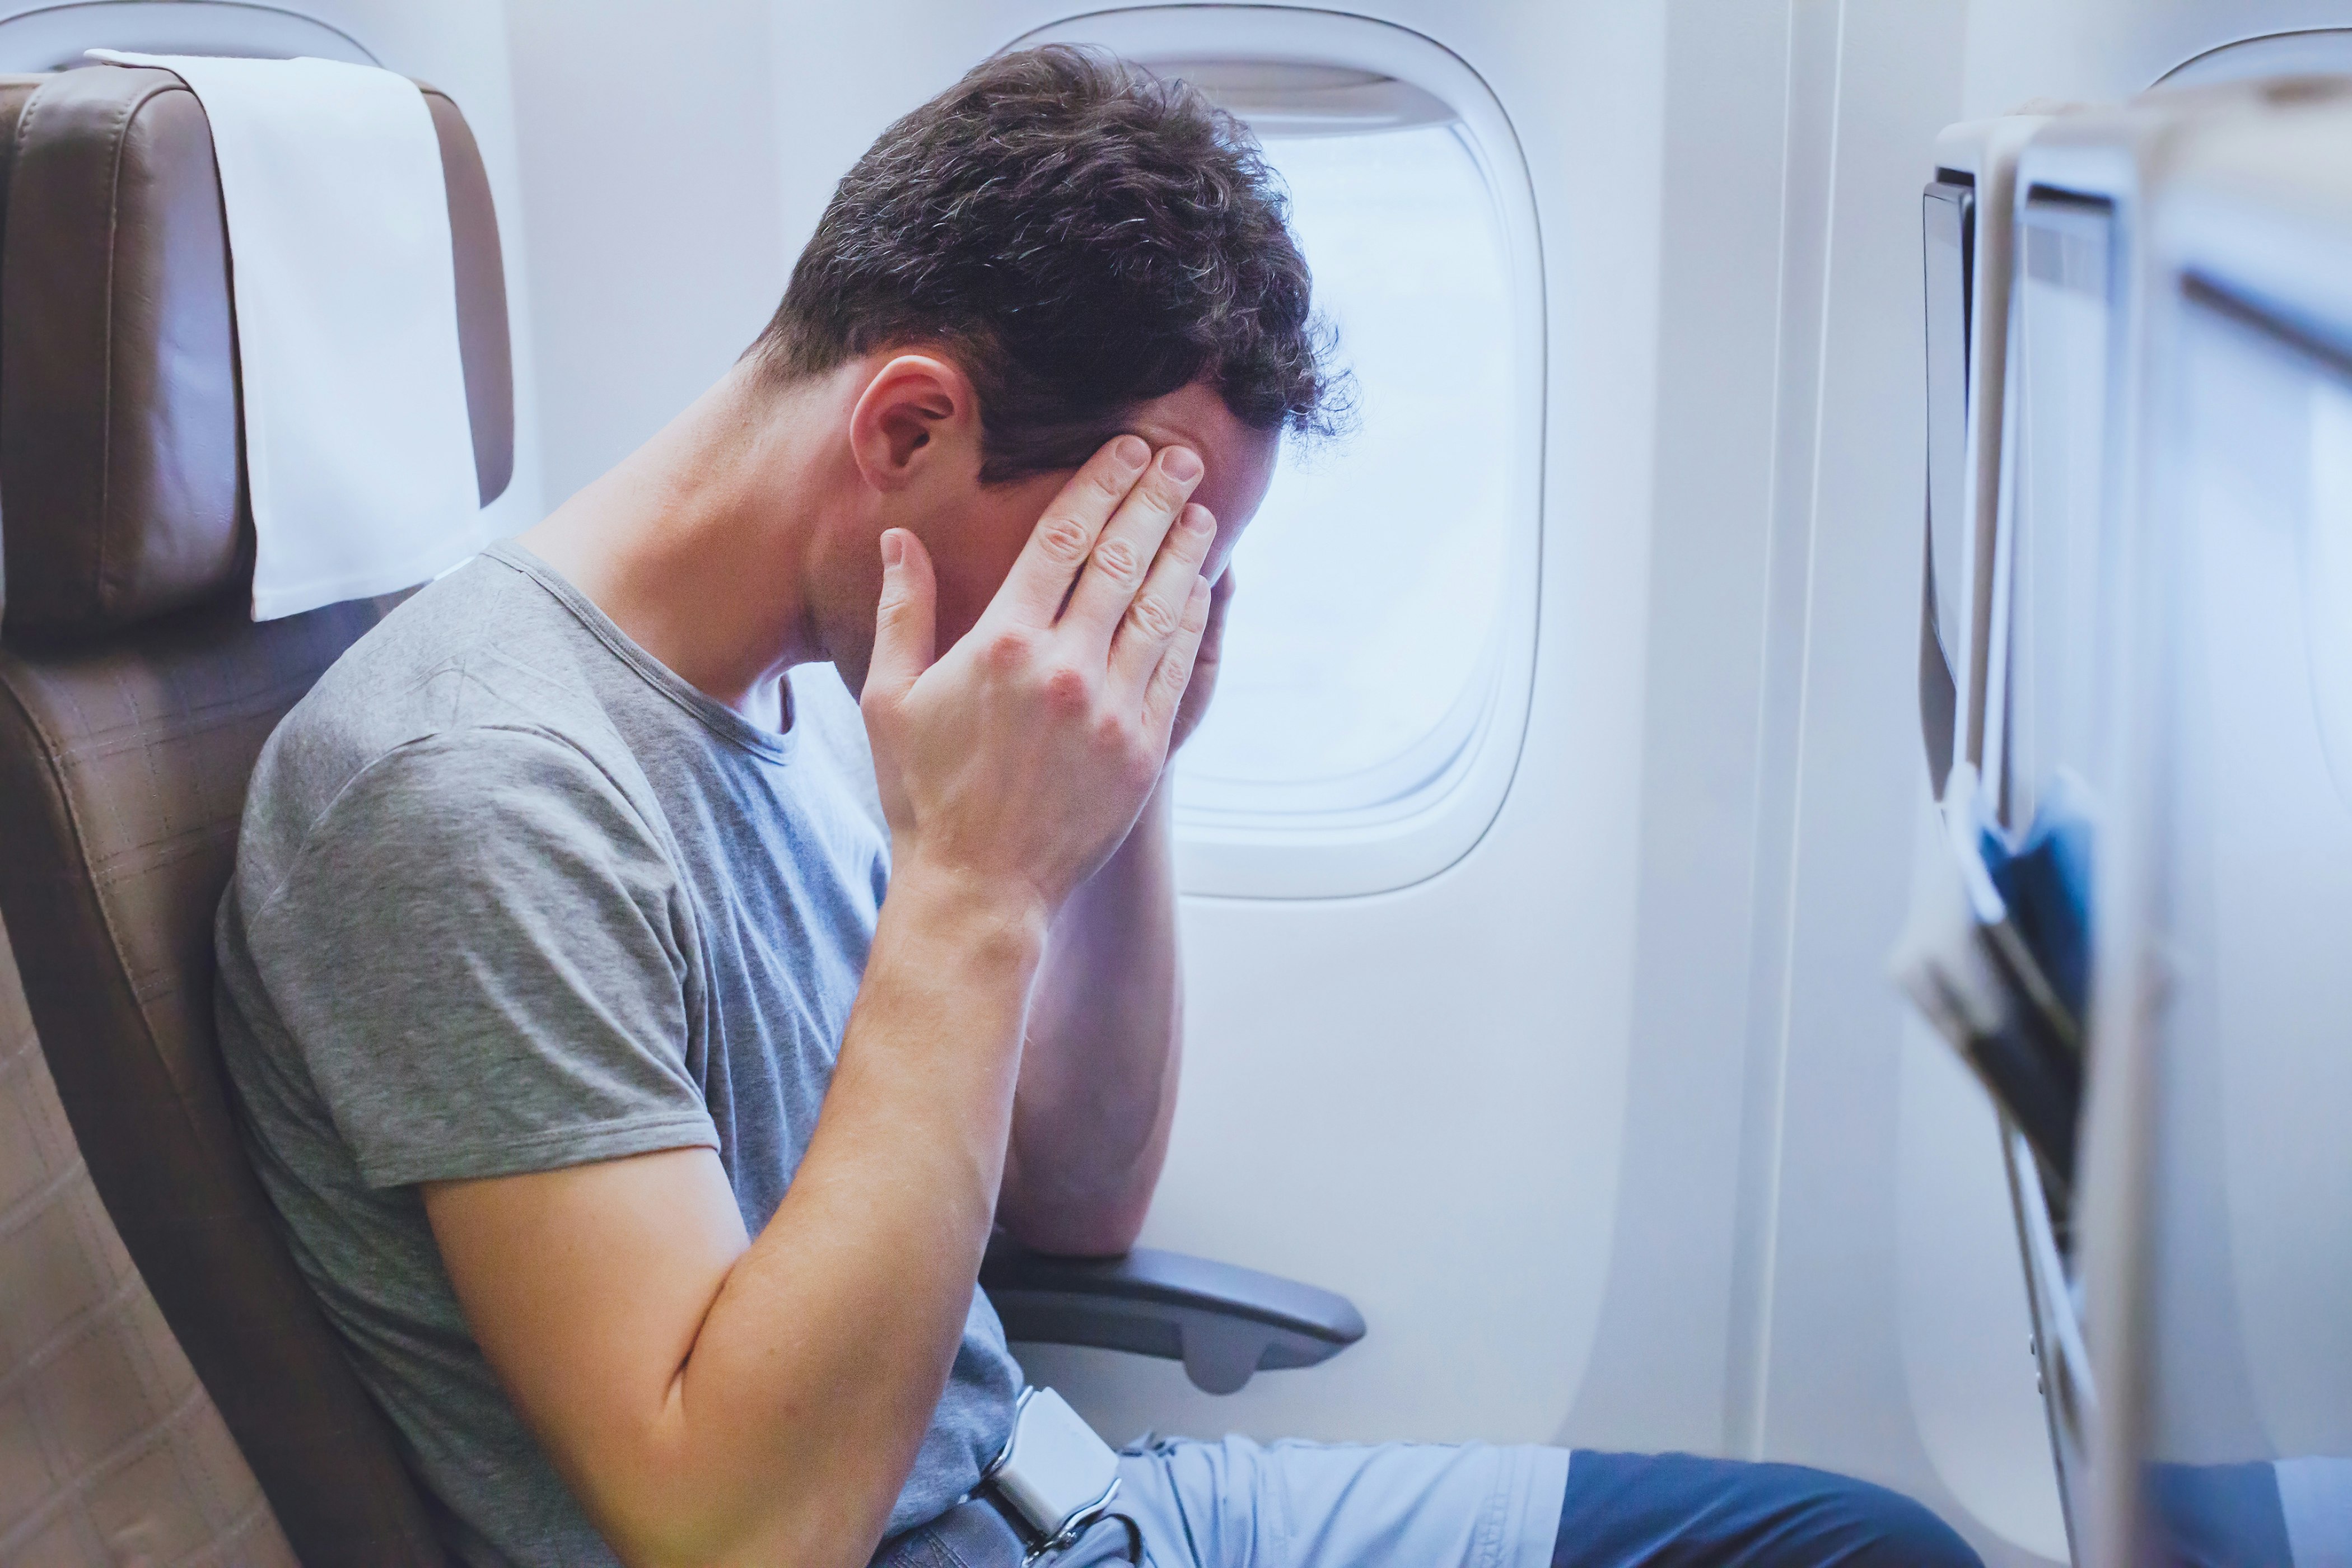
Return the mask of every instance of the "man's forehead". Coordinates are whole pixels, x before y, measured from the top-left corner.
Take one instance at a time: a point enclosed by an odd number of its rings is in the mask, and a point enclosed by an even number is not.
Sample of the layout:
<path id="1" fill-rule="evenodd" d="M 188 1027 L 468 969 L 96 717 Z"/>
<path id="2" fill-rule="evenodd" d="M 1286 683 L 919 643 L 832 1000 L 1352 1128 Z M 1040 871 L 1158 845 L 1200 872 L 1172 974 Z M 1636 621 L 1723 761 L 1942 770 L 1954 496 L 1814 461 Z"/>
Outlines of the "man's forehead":
<path id="1" fill-rule="evenodd" d="M 1254 430 L 1236 418 L 1213 386 L 1198 381 L 1138 406 L 1129 421 L 1129 428 L 1157 447 L 1178 442 L 1201 449 L 1204 457 L 1247 460 L 1274 437 L 1272 433 Z"/>
<path id="2" fill-rule="evenodd" d="M 1213 388 L 1198 382 L 1150 401 L 1137 411 L 1128 426 L 1155 447 L 1181 444 L 1200 454 L 1207 470 L 1194 498 L 1218 518 L 1221 547 L 1229 545 L 1232 535 L 1248 522 L 1264 496 L 1279 448 L 1279 432 L 1254 429 L 1234 416 Z"/>

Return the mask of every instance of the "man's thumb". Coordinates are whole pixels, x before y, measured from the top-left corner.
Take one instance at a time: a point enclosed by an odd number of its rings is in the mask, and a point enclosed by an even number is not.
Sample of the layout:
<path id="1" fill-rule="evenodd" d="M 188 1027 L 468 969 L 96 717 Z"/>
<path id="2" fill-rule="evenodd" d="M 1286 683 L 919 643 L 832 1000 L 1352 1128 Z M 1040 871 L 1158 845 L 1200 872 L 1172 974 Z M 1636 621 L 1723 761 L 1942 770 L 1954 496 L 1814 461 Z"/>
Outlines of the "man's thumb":
<path id="1" fill-rule="evenodd" d="M 866 685 L 866 692 L 891 700 L 902 695 L 932 663 L 935 650 L 935 584 L 932 564 L 923 545 L 909 531 L 890 528 L 880 538 L 885 575 L 877 611 L 877 632 Z"/>

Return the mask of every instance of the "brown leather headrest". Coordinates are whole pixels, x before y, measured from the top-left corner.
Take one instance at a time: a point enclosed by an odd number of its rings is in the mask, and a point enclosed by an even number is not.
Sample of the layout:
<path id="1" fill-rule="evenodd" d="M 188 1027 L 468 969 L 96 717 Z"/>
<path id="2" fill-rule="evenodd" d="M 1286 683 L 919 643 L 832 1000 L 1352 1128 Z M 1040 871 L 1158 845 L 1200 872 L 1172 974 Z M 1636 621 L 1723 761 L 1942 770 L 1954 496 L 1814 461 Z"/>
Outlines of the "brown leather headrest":
<path id="1" fill-rule="evenodd" d="M 51 75 L 22 104 L 0 162 L 0 544 L 5 546 L 5 628 L 10 638 L 80 635 L 120 627 L 250 584 L 252 529 L 245 494 L 226 235 L 208 123 L 195 96 L 170 71 L 103 66 Z M 512 379 L 500 246 L 488 179 L 474 139 L 454 102 L 429 86 L 424 89 L 439 139 L 452 227 L 460 342 L 480 496 L 485 504 L 504 491 L 513 467 Z"/>

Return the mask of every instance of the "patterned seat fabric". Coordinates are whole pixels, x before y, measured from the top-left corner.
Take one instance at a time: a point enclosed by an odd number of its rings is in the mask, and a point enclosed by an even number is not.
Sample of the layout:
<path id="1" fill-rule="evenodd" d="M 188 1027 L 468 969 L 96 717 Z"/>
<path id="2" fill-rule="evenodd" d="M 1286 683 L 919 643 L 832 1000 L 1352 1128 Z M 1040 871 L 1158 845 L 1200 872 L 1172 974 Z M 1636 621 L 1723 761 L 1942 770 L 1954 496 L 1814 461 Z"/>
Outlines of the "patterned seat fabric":
<path id="1" fill-rule="evenodd" d="M 22 1568 L 68 1568 L 144 1562 L 224 1568 L 289 1568 L 296 1562 L 256 1480 L 130 1259 L 82 1162 L 32 1027 L 12 957 L 0 943 L 0 1561 Z"/>

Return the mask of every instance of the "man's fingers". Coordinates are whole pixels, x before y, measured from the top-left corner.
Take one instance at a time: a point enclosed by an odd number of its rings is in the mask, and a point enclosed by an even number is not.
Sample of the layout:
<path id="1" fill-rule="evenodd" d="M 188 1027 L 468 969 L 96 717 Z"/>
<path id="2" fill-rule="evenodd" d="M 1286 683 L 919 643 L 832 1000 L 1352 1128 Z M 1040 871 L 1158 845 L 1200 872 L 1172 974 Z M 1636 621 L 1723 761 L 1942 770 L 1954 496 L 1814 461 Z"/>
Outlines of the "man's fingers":
<path id="1" fill-rule="evenodd" d="M 1171 532 L 1204 470 L 1200 456 L 1185 447 L 1162 447 L 1101 531 L 1061 619 L 1060 626 L 1097 652 L 1110 647 Z M 1181 606 L 1181 593 L 1169 607 L 1169 630 Z"/>
<path id="2" fill-rule="evenodd" d="M 1215 533 L 1215 521 L 1205 506 L 1185 504 L 1177 528 L 1170 531 L 1139 590 L 1131 590 L 1109 647 L 1108 671 L 1113 689 L 1140 694 L 1180 630 L 1194 588 L 1203 585 L 1199 570 Z M 1075 597 L 1066 624 L 1076 616 L 1077 606 Z M 1077 593 L 1087 594 L 1088 584 L 1083 579 Z M 1087 578 L 1093 579 L 1096 569 L 1090 564 Z"/>
<path id="3" fill-rule="evenodd" d="M 1050 627 L 1106 524 L 1150 463 L 1150 448 L 1140 437 L 1125 434 L 1106 444 L 1074 475 L 1045 510 L 991 606 L 1023 625 Z"/>
<path id="4" fill-rule="evenodd" d="M 1176 634 L 1163 652 L 1146 691 L 1143 712 L 1147 731 L 1165 744 L 1191 677 L 1192 666 L 1207 624 L 1211 597 L 1210 585 L 1195 574 Z"/>
<path id="5" fill-rule="evenodd" d="M 1194 661 L 1193 678 L 1196 681 L 1204 674 L 1213 681 L 1222 656 L 1222 646 L 1234 586 L 1234 574 L 1229 563 L 1212 584 L 1210 606 L 1204 629 Z"/>
<path id="6" fill-rule="evenodd" d="M 882 535 L 880 546 L 884 563 L 884 582 L 877 606 L 875 642 L 860 702 L 891 701 L 903 695 L 932 663 L 935 652 L 936 592 L 932 564 L 924 545 L 905 529 L 890 529 Z"/>

